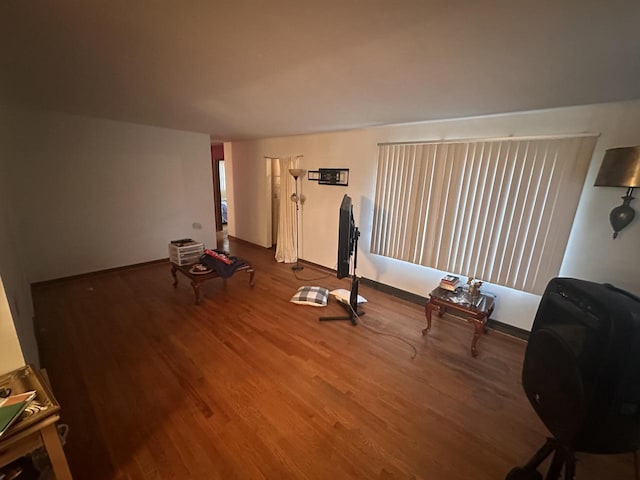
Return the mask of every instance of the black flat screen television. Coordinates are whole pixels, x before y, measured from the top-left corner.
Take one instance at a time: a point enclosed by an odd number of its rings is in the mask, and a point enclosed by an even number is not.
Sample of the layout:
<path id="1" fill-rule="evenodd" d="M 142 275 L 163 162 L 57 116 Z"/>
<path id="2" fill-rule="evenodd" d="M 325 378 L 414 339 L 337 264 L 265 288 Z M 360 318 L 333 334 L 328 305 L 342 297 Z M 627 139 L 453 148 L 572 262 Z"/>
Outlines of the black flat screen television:
<path id="1" fill-rule="evenodd" d="M 337 278 L 341 279 L 350 275 L 350 260 L 353 253 L 355 230 L 355 224 L 353 216 L 353 208 L 351 198 L 345 194 L 340 205 L 339 216 L 338 254 L 337 267 Z"/>
<path id="2" fill-rule="evenodd" d="M 320 317 L 320 321 L 337 320 L 350 320 L 353 326 L 357 325 L 357 317 L 365 314 L 358 310 L 358 292 L 357 263 L 357 246 L 359 235 L 359 231 L 355 224 L 353 213 L 353 208 L 351 198 L 345 194 L 340 205 L 339 216 L 339 222 L 337 276 L 340 279 L 351 276 L 351 288 L 348 303 L 344 301 L 338 301 L 338 304 L 344 308 L 347 312 L 347 316 L 330 316 Z M 353 256 L 353 264 L 350 262 Z"/>

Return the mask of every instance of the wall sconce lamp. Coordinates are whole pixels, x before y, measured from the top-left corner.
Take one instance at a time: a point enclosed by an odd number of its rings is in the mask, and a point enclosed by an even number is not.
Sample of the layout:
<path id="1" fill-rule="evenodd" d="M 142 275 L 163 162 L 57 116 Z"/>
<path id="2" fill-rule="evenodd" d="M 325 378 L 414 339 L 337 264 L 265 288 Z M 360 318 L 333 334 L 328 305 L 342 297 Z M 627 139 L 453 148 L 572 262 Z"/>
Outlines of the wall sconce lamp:
<path id="1" fill-rule="evenodd" d="M 299 258 L 299 229 L 298 225 L 299 221 L 299 204 L 304 203 L 305 199 L 304 195 L 298 195 L 298 179 L 303 179 L 307 171 L 306 169 L 296 168 L 294 169 L 289 169 L 289 173 L 294 177 L 295 181 L 295 193 L 291 195 L 291 199 L 296 205 L 296 264 L 292 268 L 292 270 L 297 271 L 302 270 L 304 267 L 300 265 Z"/>
<path id="2" fill-rule="evenodd" d="M 634 188 L 640 187 L 640 146 L 627 147 L 607 149 L 601 166 L 595 182 L 595 186 L 623 187 L 627 187 L 627 191 L 625 196 L 621 197 L 623 201 L 622 205 L 614 208 L 610 214 L 610 222 L 614 231 L 613 238 L 617 238 L 619 232 L 631 223 L 635 215 L 634 209 L 630 206 L 630 202 L 635 198 L 632 195 Z"/>

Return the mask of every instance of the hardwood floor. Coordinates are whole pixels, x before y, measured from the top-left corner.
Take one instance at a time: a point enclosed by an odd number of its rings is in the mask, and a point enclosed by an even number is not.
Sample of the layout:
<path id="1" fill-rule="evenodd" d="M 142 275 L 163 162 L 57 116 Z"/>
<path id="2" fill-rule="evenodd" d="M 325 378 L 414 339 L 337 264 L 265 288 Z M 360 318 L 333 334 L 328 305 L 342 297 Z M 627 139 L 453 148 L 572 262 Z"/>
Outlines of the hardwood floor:
<path id="1" fill-rule="evenodd" d="M 546 431 L 521 391 L 520 376 L 525 343 L 495 331 L 481 338 L 479 358 L 468 355 L 473 327 L 454 317 L 435 319 L 429 336 L 420 335 L 425 323 L 424 308 L 363 286 L 359 292 L 368 299 L 362 321 L 373 328 L 403 337 L 417 348 L 417 355 L 402 341 L 347 322 L 319 323 L 318 316 L 342 313 L 333 300 L 323 309 L 291 304 L 289 299 L 301 284 L 349 289 L 348 282 L 306 266 L 296 280 L 289 265 L 276 264 L 271 251 L 231 240 L 231 252 L 250 260 L 256 270 L 256 286 L 251 289 L 244 273 L 223 282 L 215 280 L 202 285 L 203 303 L 196 307 L 192 290 L 184 277 L 174 291 L 168 263 L 102 274 L 36 287 L 34 297 L 42 362 L 47 369 L 70 431 L 65 449 L 75 479 L 376 479 L 501 480 L 513 466 L 523 464 L 545 440 Z M 579 456 L 577 479 L 633 479 L 632 456 Z"/>

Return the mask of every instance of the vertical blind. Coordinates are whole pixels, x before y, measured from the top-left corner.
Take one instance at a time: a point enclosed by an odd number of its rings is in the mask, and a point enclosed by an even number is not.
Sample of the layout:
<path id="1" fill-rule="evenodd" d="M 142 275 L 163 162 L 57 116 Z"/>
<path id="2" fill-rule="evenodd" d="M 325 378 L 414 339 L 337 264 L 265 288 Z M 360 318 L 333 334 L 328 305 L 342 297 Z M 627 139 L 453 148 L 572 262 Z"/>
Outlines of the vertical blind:
<path id="1" fill-rule="evenodd" d="M 379 146 L 371 252 L 393 258 L 475 278 L 541 295 L 549 279 L 558 275 L 580 195 L 597 137 L 593 135 L 556 138 L 532 138 L 429 143 L 391 144 Z"/>

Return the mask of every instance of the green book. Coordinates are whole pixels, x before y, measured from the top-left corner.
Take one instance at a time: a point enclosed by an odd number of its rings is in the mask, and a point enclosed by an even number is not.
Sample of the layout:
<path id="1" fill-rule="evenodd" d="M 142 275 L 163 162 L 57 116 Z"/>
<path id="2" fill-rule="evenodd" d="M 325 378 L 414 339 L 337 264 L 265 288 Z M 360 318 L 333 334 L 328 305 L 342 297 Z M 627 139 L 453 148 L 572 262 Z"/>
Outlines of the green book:
<path id="1" fill-rule="evenodd" d="M 0 398 L 0 436 L 2 436 L 7 430 L 20 416 L 29 404 L 36 396 L 36 392 L 33 391 L 23 393 L 10 396 L 6 398 Z"/>

